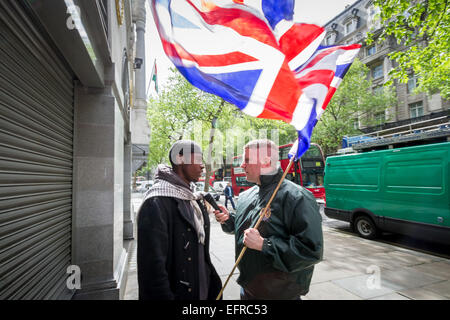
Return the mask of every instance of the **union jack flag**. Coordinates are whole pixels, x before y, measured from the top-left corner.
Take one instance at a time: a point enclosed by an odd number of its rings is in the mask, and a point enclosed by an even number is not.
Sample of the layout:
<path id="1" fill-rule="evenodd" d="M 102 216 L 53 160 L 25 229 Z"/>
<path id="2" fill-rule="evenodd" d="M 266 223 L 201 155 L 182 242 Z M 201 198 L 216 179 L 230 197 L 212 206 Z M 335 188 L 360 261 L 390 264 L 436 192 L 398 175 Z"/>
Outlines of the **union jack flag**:
<path id="1" fill-rule="evenodd" d="M 238 107 L 243 112 L 254 117 L 281 120 L 294 125 L 299 134 L 298 158 L 309 148 L 312 130 L 359 50 L 360 45 L 325 47 L 320 46 L 326 32 L 321 26 L 292 22 L 295 0 L 152 0 L 151 6 L 154 19 L 166 54 L 187 80 L 200 89 L 219 96 Z"/>

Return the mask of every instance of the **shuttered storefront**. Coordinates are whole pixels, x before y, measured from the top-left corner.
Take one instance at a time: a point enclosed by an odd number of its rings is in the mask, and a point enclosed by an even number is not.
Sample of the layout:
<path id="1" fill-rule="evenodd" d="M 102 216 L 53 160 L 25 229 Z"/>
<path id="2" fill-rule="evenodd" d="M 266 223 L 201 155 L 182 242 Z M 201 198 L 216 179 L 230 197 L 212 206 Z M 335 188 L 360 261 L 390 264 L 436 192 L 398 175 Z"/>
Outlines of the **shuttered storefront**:
<path id="1" fill-rule="evenodd" d="M 27 8 L 26 1 L 8 0 L 0 0 L 0 299 L 53 299 L 70 297 L 70 292 L 66 289 L 67 269 L 71 261 L 73 130 L 73 77 L 43 29 Z"/>

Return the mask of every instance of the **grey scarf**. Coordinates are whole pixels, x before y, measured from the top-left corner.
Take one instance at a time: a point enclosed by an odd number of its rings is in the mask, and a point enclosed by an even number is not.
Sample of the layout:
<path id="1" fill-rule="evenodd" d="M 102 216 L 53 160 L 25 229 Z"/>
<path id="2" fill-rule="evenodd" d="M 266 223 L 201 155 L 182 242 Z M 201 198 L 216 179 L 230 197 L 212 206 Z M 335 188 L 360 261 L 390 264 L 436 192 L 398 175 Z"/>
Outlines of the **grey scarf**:
<path id="1" fill-rule="evenodd" d="M 171 197 L 183 200 L 189 201 L 194 210 L 194 223 L 200 244 L 204 244 L 205 238 L 204 221 L 202 212 L 196 200 L 199 200 L 203 198 L 201 194 L 194 194 L 192 190 L 196 187 L 193 183 L 189 185 L 184 181 L 174 172 L 172 168 L 166 165 L 159 165 L 155 177 L 155 183 L 147 192 L 144 198 L 146 199 L 159 196 L 167 197 Z"/>

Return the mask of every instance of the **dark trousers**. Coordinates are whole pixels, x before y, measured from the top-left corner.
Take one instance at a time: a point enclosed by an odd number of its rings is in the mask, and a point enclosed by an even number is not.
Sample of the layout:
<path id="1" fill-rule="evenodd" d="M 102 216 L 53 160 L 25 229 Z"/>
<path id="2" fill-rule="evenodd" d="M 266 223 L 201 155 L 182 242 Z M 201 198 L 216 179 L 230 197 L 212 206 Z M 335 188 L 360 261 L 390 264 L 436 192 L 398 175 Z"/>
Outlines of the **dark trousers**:
<path id="1" fill-rule="evenodd" d="M 228 210 L 227 206 L 228 200 L 231 202 L 232 207 L 235 211 L 235 208 L 236 210 L 234 202 L 232 197 L 226 197 L 225 200 L 225 206 Z"/>

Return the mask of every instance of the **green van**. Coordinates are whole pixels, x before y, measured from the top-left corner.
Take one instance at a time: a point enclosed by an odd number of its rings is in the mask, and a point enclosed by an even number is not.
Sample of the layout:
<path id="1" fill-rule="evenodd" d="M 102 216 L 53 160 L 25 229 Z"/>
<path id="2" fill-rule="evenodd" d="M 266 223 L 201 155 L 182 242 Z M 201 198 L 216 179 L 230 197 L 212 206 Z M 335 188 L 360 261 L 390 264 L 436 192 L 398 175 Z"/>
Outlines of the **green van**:
<path id="1" fill-rule="evenodd" d="M 440 143 L 369 152 L 328 157 L 326 161 L 324 186 L 326 193 L 326 201 L 325 214 L 331 218 L 350 222 L 352 227 L 362 237 L 372 239 L 376 237 L 380 231 L 384 231 L 402 234 L 430 241 L 450 244 L 450 193 L 449 189 L 450 179 L 449 163 L 450 159 L 450 142 Z"/>

